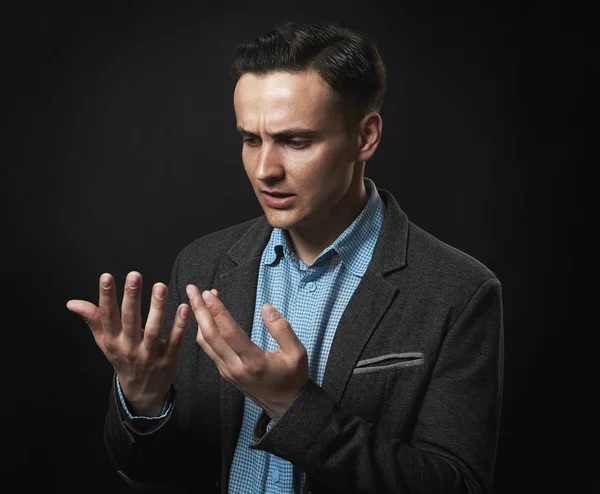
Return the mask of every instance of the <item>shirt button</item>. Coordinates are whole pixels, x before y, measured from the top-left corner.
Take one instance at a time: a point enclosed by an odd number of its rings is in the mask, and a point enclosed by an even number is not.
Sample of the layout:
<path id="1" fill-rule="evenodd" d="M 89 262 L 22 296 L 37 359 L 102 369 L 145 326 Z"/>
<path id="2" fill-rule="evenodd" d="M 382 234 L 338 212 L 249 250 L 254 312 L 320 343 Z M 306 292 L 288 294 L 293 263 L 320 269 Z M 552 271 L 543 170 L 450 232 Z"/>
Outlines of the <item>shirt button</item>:
<path id="1" fill-rule="evenodd" d="M 312 282 L 309 282 L 306 286 L 307 290 L 311 292 L 314 292 L 316 289 L 316 284 Z"/>
<path id="2" fill-rule="evenodd" d="M 274 483 L 278 483 L 280 479 L 280 474 L 278 470 L 275 470 L 272 474 L 272 478 Z"/>

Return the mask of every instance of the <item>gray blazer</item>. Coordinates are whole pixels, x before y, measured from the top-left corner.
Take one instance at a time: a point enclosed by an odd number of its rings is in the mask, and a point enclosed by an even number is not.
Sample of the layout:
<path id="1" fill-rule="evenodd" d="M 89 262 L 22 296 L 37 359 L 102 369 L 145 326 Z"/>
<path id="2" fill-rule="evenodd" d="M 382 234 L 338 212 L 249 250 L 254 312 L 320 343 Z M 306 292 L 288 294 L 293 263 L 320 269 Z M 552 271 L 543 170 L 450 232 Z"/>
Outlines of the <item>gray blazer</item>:
<path id="1" fill-rule="evenodd" d="M 480 262 L 437 239 L 410 222 L 388 190 L 378 189 L 386 208 L 383 226 L 368 268 L 342 316 L 332 344 L 322 388 L 309 380 L 289 409 L 268 433 L 265 428 L 269 418 L 263 413 L 255 426 L 253 448 L 265 450 L 288 460 L 309 474 L 305 493 L 478 493 L 491 491 L 500 416 L 503 374 L 503 335 L 501 286 L 495 275 Z M 175 406 L 158 427 L 136 430 L 124 415 L 113 387 L 104 430 L 106 446 L 122 477 L 134 487 L 150 492 L 227 492 L 229 471 L 242 419 L 244 395 L 220 376 L 216 367 L 195 341 L 197 324 L 192 315 L 180 352 L 178 374 L 173 387 Z M 174 265 L 170 282 L 166 327 L 170 328 L 178 304 L 188 301 L 184 287 L 192 282 L 201 290 L 215 288 L 238 324 L 249 333 L 252 323 L 260 257 L 273 229 L 263 216 L 205 236 L 184 247 Z"/>

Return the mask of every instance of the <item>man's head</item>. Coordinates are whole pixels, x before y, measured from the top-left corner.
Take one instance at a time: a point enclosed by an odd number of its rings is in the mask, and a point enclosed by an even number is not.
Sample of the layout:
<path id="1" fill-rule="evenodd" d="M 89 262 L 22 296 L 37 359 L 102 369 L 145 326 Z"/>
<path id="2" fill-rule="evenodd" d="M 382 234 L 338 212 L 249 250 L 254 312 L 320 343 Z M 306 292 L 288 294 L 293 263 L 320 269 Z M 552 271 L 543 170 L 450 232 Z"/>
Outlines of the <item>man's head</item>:
<path id="1" fill-rule="evenodd" d="M 277 27 L 271 32 L 250 43 L 241 44 L 233 54 L 230 70 L 236 84 L 244 73 L 265 74 L 276 72 L 297 73 L 312 69 L 325 81 L 332 90 L 330 95 L 335 102 L 339 102 L 348 126 L 353 127 L 359 119 L 370 112 L 380 113 L 386 90 L 386 69 L 376 47 L 368 37 L 359 32 L 344 28 L 333 22 L 322 22 L 309 25 L 289 23 Z"/>
<path id="2" fill-rule="evenodd" d="M 365 36 L 331 23 L 320 23 L 312 25 L 286 24 L 250 43 L 240 45 L 233 56 L 231 71 L 235 81 L 234 104 L 238 127 L 244 138 L 242 155 L 245 169 L 268 219 L 273 226 L 285 229 L 303 229 L 315 233 L 341 225 L 356 216 L 364 204 L 365 196 L 363 181 L 364 163 L 375 153 L 381 134 L 381 118 L 379 114 L 384 97 L 386 78 L 384 66 L 375 47 Z M 262 191 L 278 191 L 296 195 L 287 206 L 272 206 Z"/>

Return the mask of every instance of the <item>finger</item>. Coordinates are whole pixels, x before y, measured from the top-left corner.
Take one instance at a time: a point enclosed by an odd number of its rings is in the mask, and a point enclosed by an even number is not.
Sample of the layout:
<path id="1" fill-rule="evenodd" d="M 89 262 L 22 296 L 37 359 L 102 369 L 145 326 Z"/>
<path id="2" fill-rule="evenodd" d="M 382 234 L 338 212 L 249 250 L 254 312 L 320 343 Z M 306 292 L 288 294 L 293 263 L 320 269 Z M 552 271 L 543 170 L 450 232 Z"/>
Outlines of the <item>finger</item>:
<path id="1" fill-rule="evenodd" d="M 150 308 L 144 331 L 143 342 L 144 346 L 150 354 L 156 353 L 162 332 L 164 323 L 164 319 L 167 296 L 167 288 L 165 284 L 161 283 L 156 283 L 153 287 Z"/>
<path id="2" fill-rule="evenodd" d="M 113 336 L 117 335 L 121 329 L 121 319 L 117 302 L 116 288 L 114 279 L 110 273 L 105 273 L 101 275 L 99 285 L 99 309 L 102 326 L 103 331 Z"/>
<path id="3" fill-rule="evenodd" d="M 296 355 L 300 352 L 304 351 L 304 346 L 297 336 L 289 323 L 275 308 L 272 304 L 267 303 L 262 306 L 262 316 L 268 330 L 271 335 L 279 345 L 281 349 L 285 354 L 292 355 Z"/>
<path id="4" fill-rule="evenodd" d="M 197 287 L 193 285 L 188 285 L 186 289 L 190 300 L 192 309 L 198 323 L 198 333 L 197 340 L 200 345 L 203 339 L 220 359 L 229 367 L 238 365 L 241 362 L 239 357 L 221 335 L 219 329 L 205 303 Z"/>
<path id="5" fill-rule="evenodd" d="M 127 275 L 124 291 L 121 314 L 123 333 L 135 341 L 142 338 L 141 327 L 141 305 L 142 277 L 139 272 L 133 271 Z"/>
<path id="6" fill-rule="evenodd" d="M 167 341 L 166 354 L 168 359 L 171 360 L 176 358 L 183 339 L 184 333 L 188 323 L 189 319 L 190 307 L 186 304 L 182 304 L 178 307 L 173 326 Z"/>
<path id="7" fill-rule="evenodd" d="M 227 369 L 227 365 L 223 361 L 215 352 L 212 348 L 206 341 L 203 336 L 202 331 L 199 329 L 197 333 L 196 340 L 202 349 L 207 355 L 217 366 L 223 375 L 223 370 Z"/>
<path id="8" fill-rule="evenodd" d="M 204 301 L 217 326 L 222 337 L 242 360 L 248 359 L 259 358 L 264 353 L 250 338 L 240 327 L 233 318 L 222 302 L 209 291 L 201 293 Z"/>
<path id="9" fill-rule="evenodd" d="M 71 300 L 67 302 L 67 308 L 81 317 L 89 327 L 96 341 L 99 341 L 102 335 L 102 324 L 100 318 L 100 311 L 95 305 L 89 302 L 80 300 Z"/>
<path id="10" fill-rule="evenodd" d="M 219 297 L 219 293 L 218 290 L 214 289 L 209 290 L 216 296 Z"/>

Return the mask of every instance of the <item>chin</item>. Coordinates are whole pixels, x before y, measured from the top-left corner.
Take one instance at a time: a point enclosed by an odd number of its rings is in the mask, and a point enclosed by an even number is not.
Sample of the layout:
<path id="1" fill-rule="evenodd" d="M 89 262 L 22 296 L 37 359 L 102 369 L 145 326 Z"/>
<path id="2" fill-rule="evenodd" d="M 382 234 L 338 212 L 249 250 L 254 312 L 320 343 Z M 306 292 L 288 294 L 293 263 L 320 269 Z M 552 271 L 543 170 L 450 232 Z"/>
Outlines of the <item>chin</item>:
<path id="1" fill-rule="evenodd" d="M 266 215 L 267 220 L 272 227 L 274 228 L 278 228 L 284 230 L 289 230 L 289 229 L 294 227 L 295 223 L 296 222 L 290 221 L 286 221 L 279 218 L 274 217 L 271 215 Z"/>
<path id="2" fill-rule="evenodd" d="M 290 212 L 276 212 L 267 208 L 264 210 L 267 220 L 272 227 L 284 230 L 288 230 L 295 227 L 298 221 L 294 214 L 290 214 Z"/>

